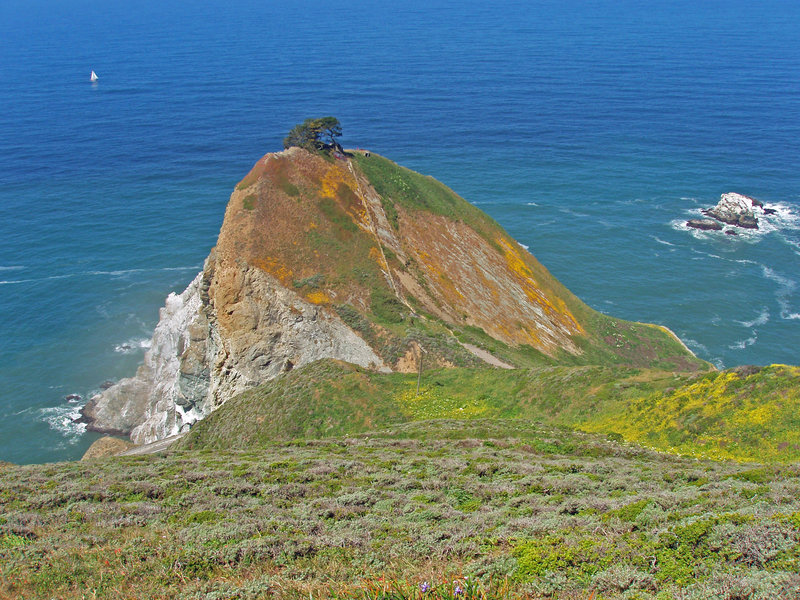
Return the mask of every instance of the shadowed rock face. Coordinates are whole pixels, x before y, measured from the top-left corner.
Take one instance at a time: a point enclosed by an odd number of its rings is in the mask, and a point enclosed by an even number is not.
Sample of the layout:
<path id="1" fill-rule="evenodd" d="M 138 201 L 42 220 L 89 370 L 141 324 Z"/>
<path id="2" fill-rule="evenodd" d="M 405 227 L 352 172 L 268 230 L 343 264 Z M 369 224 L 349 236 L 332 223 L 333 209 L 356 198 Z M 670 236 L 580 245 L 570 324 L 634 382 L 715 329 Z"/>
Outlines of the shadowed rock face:
<path id="1" fill-rule="evenodd" d="M 282 286 L 261 270 L 241 264 L 220 263 L 213 252 L 204 269 L 182 294 L 168 296 L 143 364 L 133 378 L 125 379 L 91 399 L 83 411 L 91 430 L 128 435 L 137 444 L 147 443 L 185 431 L 229 398 L 292 368 L 323 358 L 336 358 L 366 367 L 386 368 L 372 349 L 334 314 L 330 314 Z"/>
<path id="2" fill-rule="evenodd" d="M 439 183 L 376 156 L 359 155 L 337 160 L 293 148 L 261 158 L 232 194 L 216 246 L 205 262 L 204 268 L 182 294 L 168 296 L 144 361 L 134 377 L 125 379 L 91 399 L 82 412 L 91 430 L 130 435 L 135 443 L 147 443 L 185 431 L 231 397 L 291 369 L 327 357 L 378 370 L 414 368 L 417 344 L 412 331 L 415 319 L 437 324 L 443 338 L 474 361 L 487 360 L 466 344 L 459 347 L 452 333 L 463 327 L 479 329 L 510 347 L 529 346 L 547 360 L 563 355 L 579 361 L 586 347 L 614 353 L 625 345 L 599 328 L 609 319 L 587 308 L 490 218 Z M 449 360 L 432 350 L 426 359 L 428 365 L 448 366 Z M 643 354 L 633 349 L 630 356 L 648 356 L 654 352 L 649 346 Z"/>
<path id="3" fill-rule="evenodd" d="M 704 230 L 713 230 L 718 231 L 723 229 L 723 227 L 718 221 L 711 219 L 692 219 L 687 222 L 687 226 L 697 229 Z"/>

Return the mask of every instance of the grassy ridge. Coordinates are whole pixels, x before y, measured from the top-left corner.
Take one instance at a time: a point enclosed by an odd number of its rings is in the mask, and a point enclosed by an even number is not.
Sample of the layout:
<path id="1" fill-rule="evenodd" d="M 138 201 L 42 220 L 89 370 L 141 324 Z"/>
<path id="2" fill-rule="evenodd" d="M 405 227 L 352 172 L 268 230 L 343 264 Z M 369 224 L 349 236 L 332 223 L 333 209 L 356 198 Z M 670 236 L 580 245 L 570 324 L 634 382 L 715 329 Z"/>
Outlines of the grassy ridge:
<path id="1" fill-rule="evenodd" d="M 416 374 L 380 374 L 335 361 L 318 361 L 232 399 L 200 423 L 180 442 L 184 448 L 244 449 L 275 441 L 361 433 L 372 429 L 424 419 L 520 419 L 581 429 L 640 443 L 660 450 L 699 457 L 788 462 L 800 460 L 799 368 L 778 365 L 754 371 L 730 371 L 701 374 L 676 374 L 669 371 L 602 366 L 560 366 L 510 370 L 479 368 L 455 368 L 424 371 L 418 395 Z"/>
<path id="2" fill-rule="evenodd" d="M 246 451 L 201 451 L 0 469 L 0 597 L 240 599 L 245 598 L 378 598 L 387 586 L 409 597 L 425 580 L 440 585 L 440 597 L 454 598 L 452 580 L 466 581 L 492 598 L 601 598 L 655 599 L 783 598 L 800 584 L 800 472 L 795 468 L 772 468 L 681 459 L 611 442 L 604 437 L 537 425 L 526 420 L 419 421 L 360 436 L 266 444 Z"/>
<path id="3" fill-rule="evenodd" d="M 773 365 L 765 368 L 745 367 L 717 373 L 710 373 L 666 393 L 649 394 L 607 410 L 607 414 L 586 423 L 585 428 L 594 431 L 616 431 L 626 439 L 672 452 L 718 459 L 753 459 L 784 462 L 800 461 L 800 367 Z"/>
<path id="4" fill-rule="evenodd" d="M 324 360 L 292 371 L 271 382 L 233 398 L 194 427 L 180 443 L 182 448 L 244 449 L 273 441 L 360 433 L 378 427 L 424 419 L 519 418 L 558 424 L 572 424 L 594 415 L 613 400 L 636 397 L 675 385 L 676 376 L 669 372 L 603 367 L 546 367 L 512 370 L 477 368 L 454 368 L 425 371 L 417 394 L 417 374 L 380 374 L 338 361 Z"/>
<path id="5" fill-rule="evenodd" d="M 498 249 L 495 237 L 502 228 L 488 215 L 460 197 L 448 187 L 430 176 L 426 176 L 401 166 L 392 161 L 373 153 L 368 157 L 361 153 L 354 153 L 353 159 L 381 197 L 388 217 L 394 228 L 398 229 L 396 203 L 413 212 L 425 212 L 446 217 L 454 221 L 462 221 L 471 227 Z"/>

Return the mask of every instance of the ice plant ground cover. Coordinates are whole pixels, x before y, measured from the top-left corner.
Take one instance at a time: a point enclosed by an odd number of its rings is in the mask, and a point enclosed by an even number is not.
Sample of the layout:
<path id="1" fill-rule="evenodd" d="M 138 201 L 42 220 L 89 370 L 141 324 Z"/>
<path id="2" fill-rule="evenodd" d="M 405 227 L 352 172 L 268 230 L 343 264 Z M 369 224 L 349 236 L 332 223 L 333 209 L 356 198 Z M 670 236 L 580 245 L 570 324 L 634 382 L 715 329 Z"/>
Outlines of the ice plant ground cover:
<path id="1" fill-rule="evenodd" d="M 240 599 L 251 598 L 461 598 L 454 583 L 473 598 L 654 599 L 796 598 L 800 581 L 800 468 L 679 458 L 589 434 L 518 420 L 434 420 L 403 424 L 365 434 L 260 444 L 245 450 L 184 450 L 162 455 L 100 459 L 88 462 L 23 466 L 3 465 L 0 469 L 0 597 Z"/>

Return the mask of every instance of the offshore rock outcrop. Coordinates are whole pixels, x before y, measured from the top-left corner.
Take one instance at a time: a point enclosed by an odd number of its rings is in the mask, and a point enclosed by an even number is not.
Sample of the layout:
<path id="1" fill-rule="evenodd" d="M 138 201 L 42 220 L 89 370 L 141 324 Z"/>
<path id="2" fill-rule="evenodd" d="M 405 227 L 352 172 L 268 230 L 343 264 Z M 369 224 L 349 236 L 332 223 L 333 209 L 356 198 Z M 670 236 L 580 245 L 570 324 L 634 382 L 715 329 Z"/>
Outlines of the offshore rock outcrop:
<path id="1" fill-rule="evenodd" d="M 723 226 L 717 221 L 713 219 L 692 219 L 686 222 L 688 227 L 703 230 L 711 230 L 718 231 L 723 229 Z"/>
<path id="2" fill-rule="evenodd" d="M 763 204 L 759 201 L 744 195 L 736 193 L 726 193 L 721 196 L 720 202 L 713 208 L 702 211 L 704 214 L 724 223 L 748 229 L 758 229 L 758 220 L 753 211 L 754 208 L 763 208 Z"/>

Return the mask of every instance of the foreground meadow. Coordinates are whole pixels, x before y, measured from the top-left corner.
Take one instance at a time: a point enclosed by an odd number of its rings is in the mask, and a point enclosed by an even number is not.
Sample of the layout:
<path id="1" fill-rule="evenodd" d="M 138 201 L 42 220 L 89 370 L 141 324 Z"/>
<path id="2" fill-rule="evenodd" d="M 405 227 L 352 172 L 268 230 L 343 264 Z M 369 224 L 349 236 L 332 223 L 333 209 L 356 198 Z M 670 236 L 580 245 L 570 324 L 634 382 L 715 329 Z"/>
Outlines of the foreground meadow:
<path id="1" fill-rule="evenodd" d="M 800 468 L 679 458 L 612 441 L 604 437 L 517 420 L 429 421 L 409 423 L 370 434 L 267 444 L 246 451 L 184 450 L 162 455 L 108 458 L 85 462 L 0 468 L 0 598 L 179 598 L 183 599 L 328 598 L 410 598 L 717 599 L 800 598 Z"/>

